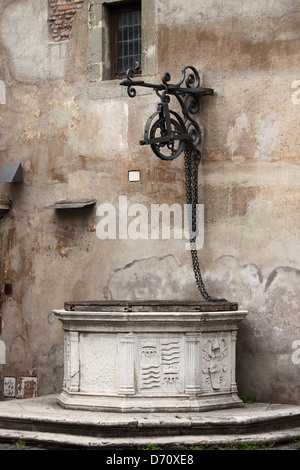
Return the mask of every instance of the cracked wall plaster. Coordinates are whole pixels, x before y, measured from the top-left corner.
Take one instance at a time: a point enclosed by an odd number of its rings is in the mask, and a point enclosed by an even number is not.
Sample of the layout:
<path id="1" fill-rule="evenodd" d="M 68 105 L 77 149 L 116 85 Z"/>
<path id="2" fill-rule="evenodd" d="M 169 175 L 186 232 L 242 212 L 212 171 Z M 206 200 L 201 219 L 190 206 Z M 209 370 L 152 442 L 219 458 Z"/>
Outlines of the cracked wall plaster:
<path id="1" fill-rule="evenodd" d="M 163 257 L 151 257 L 147 259 L 135 260 L 121 268 L 118 268 L 112 275 L 108 283 L 108 291 L 112 300 L 120 300 L 124 299 L 135 300 L 145 300 L 149 299 L 166 300 L 176 299 L 181 300 L 188 299 L 193 289 L 193 273 L 185 266 L 181 266 L 173 255 L 167 255 Z"/>

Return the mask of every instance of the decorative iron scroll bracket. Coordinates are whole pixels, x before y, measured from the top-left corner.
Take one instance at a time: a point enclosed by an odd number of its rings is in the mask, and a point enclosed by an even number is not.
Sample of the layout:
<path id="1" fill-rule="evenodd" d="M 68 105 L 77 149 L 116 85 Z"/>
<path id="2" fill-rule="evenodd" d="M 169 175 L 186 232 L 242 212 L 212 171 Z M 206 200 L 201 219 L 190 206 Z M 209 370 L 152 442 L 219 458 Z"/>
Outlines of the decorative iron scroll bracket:
<path id="1" fill-rule="evenodd" d="M 135 76 L 133 70 L 128 70 L 126 74 L 126 79 L 122 80 L 120 84 L 127 87 L 127 94 L 132 98 L 136 96 L 136 87 L 152 88 L 159 97 L 161 101 L 157 107 L 157 111 L 151 115 L 146 124 L 144 134 L 144 139 L 140 141 L 141 145 L 150 145 L 154 153 L 160 158 L 164 160 L 172 160 L 178 157 L 181 153 L 186 142 L 191 143 L 199 155 L 199 160 L 201 155 L 197 147 L 201 142 L 201 130 L 199 124 L 190 116 L 199 112 L 200 108 L 200 103 L 198 98 L 204 95 L 212 95 L 215 91 L 210 88 L 200 88 L 200 78 L 196 69 L 191 66 L 183 67 L 180 81 L 176 84 L 170 84 L 171 77 L 169 73 L 162 74 L 162 84 L 152 84 L 139 80 L 134 80 Z M 181 107 L 183 118 L 177 113 L 169 109 L 170 96 L 174 96 L 178 101 Z"/>

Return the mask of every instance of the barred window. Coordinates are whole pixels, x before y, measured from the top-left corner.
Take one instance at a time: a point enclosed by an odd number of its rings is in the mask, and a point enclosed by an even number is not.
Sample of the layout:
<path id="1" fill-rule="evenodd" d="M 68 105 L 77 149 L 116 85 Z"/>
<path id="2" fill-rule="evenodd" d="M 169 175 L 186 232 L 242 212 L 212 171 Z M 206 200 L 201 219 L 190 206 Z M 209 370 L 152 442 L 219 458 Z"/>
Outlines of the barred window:
<path id="1" fill-rule="evenodd" d="M 139 73 L 142 69 L 141 58 L 141 1 L 114 5 L 110 7 L 111 41 L 111 66 L 112 78 L 122 77 L 129 68 Z"/>

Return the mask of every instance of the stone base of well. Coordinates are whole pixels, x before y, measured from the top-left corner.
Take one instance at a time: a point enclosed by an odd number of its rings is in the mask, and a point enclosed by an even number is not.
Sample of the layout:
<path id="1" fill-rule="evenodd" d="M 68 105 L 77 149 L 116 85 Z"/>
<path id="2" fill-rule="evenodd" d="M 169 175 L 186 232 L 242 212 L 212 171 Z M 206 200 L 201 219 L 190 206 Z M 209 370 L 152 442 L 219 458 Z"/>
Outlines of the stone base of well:
<path id="1" fill-rule="evenodd" d="M 236 341 L 239 322 L 247 315 L 246 311 L 238 310 L 237 304 L 231 303 L 199 302 L 125 302 L 67 302 L 64 310 L 55 310 L 54 314 L 62 323 L 65 337 L 64 358 L 64 380 L 62 393 L 58 396 L 58 401 L 64 408 L 89 410 L 154 412 L 163 411 L 200 411 L 242 406 L 242 401 L 238 398 L 235 375 Z"/>

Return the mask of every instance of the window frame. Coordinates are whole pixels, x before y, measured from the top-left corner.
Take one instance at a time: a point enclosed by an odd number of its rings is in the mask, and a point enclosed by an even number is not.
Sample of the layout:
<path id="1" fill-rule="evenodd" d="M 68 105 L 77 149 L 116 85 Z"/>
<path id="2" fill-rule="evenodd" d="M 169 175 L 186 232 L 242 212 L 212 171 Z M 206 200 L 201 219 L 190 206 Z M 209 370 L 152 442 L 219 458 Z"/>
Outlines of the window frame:
<path id="1" fill-rule="evenodd" d="M 134 0 L 123 3 L 125 2 L 119 3 L 107 4 L 108 13 L 109 17 L 109 31 L 110 53 L 111 58 L 110 63 L 110 75 L 112 80 L 122 78 L 126 76 L 126 72 L 118 72 L 118 60 L 119 56 L 118 51 L 118 15 L 121 13 L 139 10 L 142 12 L 142 5 L 141 0 Z M 135 75 L 141 75 L 143 66 L 142 59 L 142 50 L 141 53 L 141 66 L 139 70 L 135 70 Z M 141 49 L 142 47 L 142 38 L 141 40 Z M 142 21 L 141 23 L 141 29 L 142 27 Z"/>
<path id="2" fill-rule="evenodd" d="M 98 100 L 114 98 L 124 98 L 124 87 L 120 87 L 120 79 L 111 79 L 111 72 L 109 42 L 108 8 L 109 4 L 124 3 L 117 0 L 87 0 L 89 5 L 89 46 L 88 69 L 88 82 L 87 91 L 88 95 L 91 100 Z M 144 77 L 145 81 L 152 82 L 157 79 L 157 13 L 156 9 L 157 5 L 157 0 L 141 0 L 142 10 L 142 77 Z M 152 90 L 146 87 L 139 90 L 139 95 L 151 94 Z"/>

